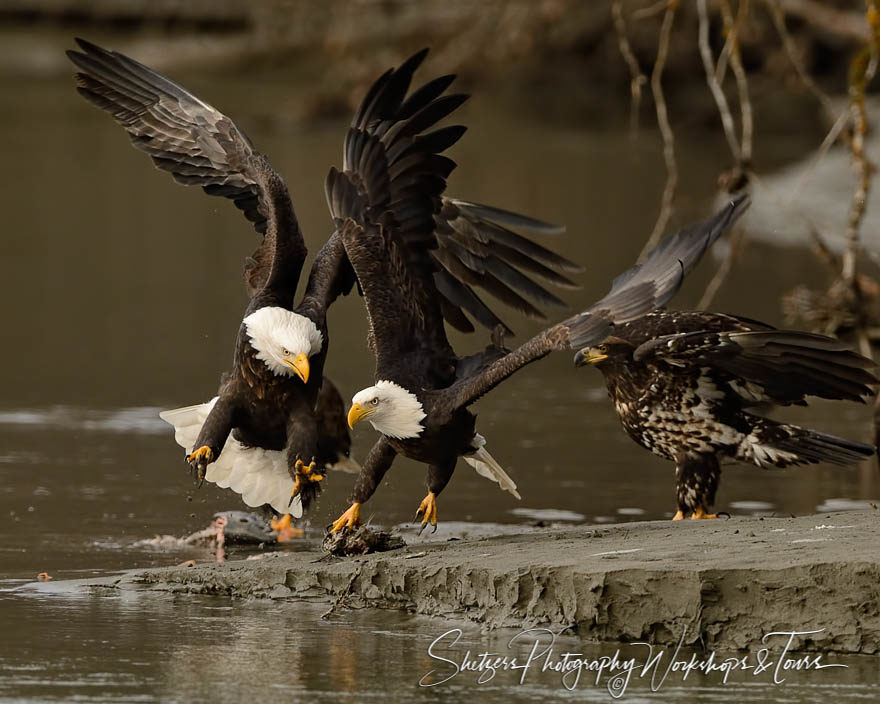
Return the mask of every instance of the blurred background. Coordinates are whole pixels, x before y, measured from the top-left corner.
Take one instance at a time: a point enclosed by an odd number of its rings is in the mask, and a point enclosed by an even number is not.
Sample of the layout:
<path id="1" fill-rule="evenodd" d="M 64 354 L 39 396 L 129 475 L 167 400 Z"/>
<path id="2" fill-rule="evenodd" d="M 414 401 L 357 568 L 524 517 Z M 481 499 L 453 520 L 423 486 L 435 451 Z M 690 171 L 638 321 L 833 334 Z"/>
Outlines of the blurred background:
<path id="1" fill-rule="evenodd" d="M 79 35 L 160 70 L 234 119 L 286 179 L 312 252 L 331 232 L 322 187 L 329 166 L 340 163 L 342 139 L 353 109 L 376 76 L 424 45 L 433 48 L 417 80 L 457 71 L 457 87 L 474 96 L 453 117 L 470 128 L 450 154 L 460 165 L 450 178 L 449 193 L 567 225 L 567 233 L 542 242 L 585 266 L 577 291 L 563 292 L 569 310 L 548 310 L 546 321 L 525 320 L 497 305 L 519 341 L 604 294 L 612 278 L 633 263 L 652 231 L 667 232 L 706 217 L 737 187 L 749 186 L 756 201 L 742 228 L 703 262 L 674 302 L 676 308 L 703 306 L 784 325 L 841 333 L 871 350 L 878 201 L 871 194 L 874 103 L 864 92 L 874 72 L 873 4 L 856 0 L 717 0 L 686 2 L 544 0 L 408 2 L 92 0 L 6 0 L 0 7 L 0 128 L 3 150 L 0 280 L 4 343 L 0 349 L 0 557 L 7 577 L 167 563 L 169 557 L 136 545 L 158 533 L 182 535 L 208 524 L 214 511 L 241 507 L 238 497 L 209 486 L 194 490 L 180 449 L 157 411 L 208 400 L 231 362 L 232 344 L 246 302 L 241 269 L 257 238 L 232 204 L 175 184 L 132 147 L 120 127 L 77 95 L 65 52 Z M 478 429 L 521 488 L 519 503 L 462 464 L 440 501 L 440 522 L 526 523 L 561 519 L 598 522 L 665 518 L 673 512 L 673 466 L 640 449 L 619 428 L 598 373 L 575 369 L 566 354 L 530 366 L 477 405 Z M 880 496 L 876 463 L 853 468 L 810 467 L 776 472 L 738 465 L 725 470 L 716 507 L 733 513 L 794 514 L 869 505 Z M 373 380 L 361 299 L 349 297 L 330 310 L 332 341 L 327 371 L 347 399 Z M 383 526 L 410 520 L 423 494 L 423 466 L 399 459 L 365 512 Z M 871 439 L 871 407 L 819 402 L 783 417 L 857 440 Z M 353 476 L 331 476 L 310 524 L 312 538 L 345 508 Z M 460 354 L 484 347 L 488 333 L 452 337 Z M 362 459 L 377 435 L 365 424 L 355 431 L 355 455 Z"/>
<path id="2" fill-rule="evenodd" d="M 120 127 L 77 95 L 65 52 L 76 35 L 127 54 L 165 73 L 234 119 L 286 179 L 311 252 L 331 233 L 322 187 L 329 166 L 340 163 L 343 134 L 355 106 L 375 77 L 425 45 L 433 49 L 416 80 L 456 71 L 456 87 L 474 96 L 453 117 L 470 128 L 450 154 L 459 163 L 448 193 L 567 225 L 567 233 L 542 242 L 586 267 L 578 290 L 562 292 L 570 308 L 547 311 L 548 320 L 525 320 L 497 306 L 519 341 L 602 296 L 616 274 L 633 264 L 648 239 L 709 216 L 736 188 L 750 188 L 754 205 L 744 222 L 691 275 L 673 306 L 702 307 L 842 335 L 870 354 L 877 331 L 878 200 L 872 190 L 877 108 L 869 90 L 876 69 L 878 16 L 874 0 L 338 0 L 1 0 L 0 5 L 0 320 L 0 624 L 7 647 L 0 654 L 0 698 L 11 701 L 225 701 L 256 696 L 363 701 L 365 694 L 403 692 L 409 702 L 428 698 L 414 684 L 431 667 L 425 648 L 446 626 L 396 613 L 341 613 L 324 622 L 321 606 L 121 592 L 94 597 L 66 587 L 60 579 L 147 566 L 216 559 L 210 550 L 155 536 L 184 536 L 209 524 L 215 511 L 243 508 L 238 496 L 207 485 L 196 491 L 172 434 L 157 412 L 210 399 L 232 358 L 232 344 L 246 303 L 241 269 L 257 237 L 231 203 L 175 184 L 130 146 Z M 527 368 L 477 404 L 478 429 L 520 487 L 520 502 L 461 465 L 439 501 L 440 538 L 490 534 L 553 522 L 606 523 L 671 517 L 674 467 L 636 446 L 621 430 L 596 371 L 574 369 L 570 355 L 555 355 Z M 820 466 L 779 471 L 736 465 L 725 468 L 716 508 L 735 514 L 786 515 L 875 506 L 880 494 L 876 461 L 850 468 Z M 876 660 L 850 658 L 850 668 L 787 682 L 782 696 L 775 687 L 713 688 L 701 681 L 644 695 L 654 701 L 812 701 L 869 699 Z M 326 371 L 347 398 L 373 380 L 361 299 L 350 296 L 329 311 L 332 344 Z M 411 520 L 423 492 L 424 467 L 399 458 L 363 514 L 384 527 Z M 820 402 L 780 416 L 830 432 L 865 441 L 873 436 L 871 406 Z M 290 550 L 314 547 L 325 525 L 345 508 L 354 477 L 335 475 Z M 480 688 L 480 702 L 532 701 L 560 694 L 557 681 L 515 689 L 499 685 Z M 480 636 L 474 627 L 465 636 L 469 648 L 499 650 L 508 636 Z M 451 337 L 460 354 L 483 348 L 489 333 Z M 362 459 L 377 435 L 366 423 L 355 430 L 355 455 Z M 610 651 L 572 636 L 564 647 L 598 655 Z M 473 694 L 468 682 L 447 689 L 451 702 Z M 56 579 L 36 591 L 27 584 L 41 571 Z"/>

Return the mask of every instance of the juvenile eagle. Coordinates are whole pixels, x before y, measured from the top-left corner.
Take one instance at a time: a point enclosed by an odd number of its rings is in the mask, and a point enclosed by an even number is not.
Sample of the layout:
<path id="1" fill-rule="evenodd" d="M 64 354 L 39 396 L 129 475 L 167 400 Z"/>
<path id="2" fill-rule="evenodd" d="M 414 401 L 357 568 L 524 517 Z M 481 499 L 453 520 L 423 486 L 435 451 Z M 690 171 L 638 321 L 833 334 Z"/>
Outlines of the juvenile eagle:
<path id="1" fill-rule="evenodd" d="M 330 526 L 333 533 L 358 525 L 361 505 L 370 498 L 398 453 L 427 465 L 427 495 L 418 508 L 423 527 L 437 522 L 437 498 L 452 476 L 458 457 L 463 456 L 480 474 L 492 478 L 517 497 L 515 484 L 487 451 L 468 407 L 515 371 L 555 350 L 574 349 L 603 339 L 614 322 L 632 319 L 665 303 L 703 253 L 743 210 L 744 200 L 733 202 L 709 222 L 687 229 L 664 240 L 643 263 L 617 279 L 607 297 L 583 313 L 550 328 L 512 352 L 504 348 L 497 334 L 486 351 L 465 358 L 456 355 L 447 339 L 443 320 L 458 320 L 469 299 L 449 296 L 444 277 L 450 269 L 441 255 L 449 236 L 433 224 L 444 217 L 446 202 L 441 196 L 454 162 L 440 154 L 457 139 L 413 139 L 415 132 L 439 118 L 429 112 L 414 113 L 408 105 L 420 91 L 405 99 L 408 82 L 393 74 L 362 106 L 347 137 L 342 171 L 331 170 L 326 186 L 328 201 L 365 298 L 370 328 L 368 341 L 376 356 L 375 384 L 355 394 L 348 418 L 351 426 L 366 418 L 381 435 L 364 462 L 353 493 L 351 507 Z M 488 252 L 505 251 L 497 246 Z M 454 239 L 457 248 L 467 248 Z M 487 274 L 497 271 L 485 266 Z"/>
<path id="2" fill-rule="evenodd" d="M 716 518 L 710 511 L 720 479 L 720 462 L 730 460 L 752 463 L 760 467 L 784 467 L 822 462 L 843 465 L 858 462 L 872 455 L 875 447 L 789 424 L 781 423 L 748 411 L 760 405 L 806 405 L 805 396 L 860 401 L 874 393 L 870 387 L 879 381 L 867 370 L 875 367 L 873 361 L 855 353 L 840 341 L 817 334 L 777 329 L 757 321 L 708 312 L 673 312 L 657 311 L 616 327 L 603 343 L 580 350 L 575 357 L 576 366 L 593 365 L 602 372 L 614 408 L 626 432 L 639 444 L 659 456 L 675 462 L 677 521 L 690 514 L 693 519 Z"/>
<path id="3" fill-rule="evenodd" d="M 150 155 L 157 167 L 170 172 L 178 183 L 201 186 L 208 194 L 230 198 L 263 237 L 245 269 L 250 300 L 236 338 L 232 371 L 223 377 L 217 398 L 210 402 L 161 414 L 175 428 L 177 441 L 188 450 L 187 460 L 202 478 L 237 491 L 250 506 L 269 504 L 280 513 L 290 510 L 297 516 L 316 492 L 327 466 L 358 466 L 346 458 L 350 443 L 342 398 L 322 373 L 328 349 L 327 309 L 338 296 L 349 292 L 355 280 L 341 237 L 335 231 L 316 255 L 302 299 L 294 306 L 294 295 L 308 254 L 284 180 L 228 117 L 160 74 L 130 58 L 78 39 L 81 50 L 66 53 L 79 70 L 76 77 L 79 94 L 111 115 L 127 131 L 134 146 Z M 509 212 L 456 199 L 437 201 L 438 217 L 428 220 L 401 210 L 401 217 L 415 226 L 430 225 L 424 236 L 436 237 L 441 245 L 432 253 L 443 269 L 437 276 L 441 304 L 451 323 L 462 330 L 473 330 L 462 308 L 487 327 L 500 323 L 470 287 L 474 282 L 531 315 L 542 315 L 522 294 L 544 304 L 561 305 L 562 301 L 529 278 L 530 273 L 561 287 L 575 287 L 561 271 L 580 271 L 580 267 L 507 229 L 511 225 L 534 233 L 557 234 L 562 228 Z M 441 95 L 454 77 L 445 75 L 422 86 L 398 109 L 408 117 L 405 130 L 397 135 L 396 148 L 416 144 L 441 148 L 456 141 L 465 128 L 451 126 L 423 135 L 424 130 L 460 105 L 467 95 Z M 381 122 L 385 115 L 374 100 L 377 94 L 401 88 L 405 94 L 413 72 L 427 53 L 422 50 L 397 69 L 386 72 L 369 91 L 354 123 L 358 124 L 364 115 Z M 432 199 L 432 190 L 421 191 L 422 173 L 409 168 L 412 160 L 405 150 L 391 155 L 397 188 L 405 189 L 408 204 Z M 353 127 L 345 141 L 346 155 L 361 150 Z"/>

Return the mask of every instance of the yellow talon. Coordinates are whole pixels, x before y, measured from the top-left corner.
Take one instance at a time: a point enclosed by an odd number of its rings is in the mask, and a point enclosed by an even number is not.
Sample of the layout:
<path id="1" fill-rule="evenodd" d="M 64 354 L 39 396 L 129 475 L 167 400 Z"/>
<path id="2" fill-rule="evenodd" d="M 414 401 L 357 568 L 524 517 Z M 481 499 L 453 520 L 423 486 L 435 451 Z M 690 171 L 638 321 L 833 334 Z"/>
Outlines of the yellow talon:
<path id="1" fill-rule="evenodd" d="M 717 519 L 719 515 L 715 514 L 711 514 L 707 513 L 703 507 L 698 507 L 693 513 L 691 517 L 692 520 L 713 519 Z"/>
<path id="2" fill-rule="evenodd" d="M 292 525 L 292 518 L 290 514 L 286 514 L 279 519 L 274 519 L 270 521 L 270 525 L 273 531 L 277 533 L 276 539 L 278 543 L 286 542 L 304 535 L 304 531 Z"/>
<path id="3" fill-rule="evenodd" d="M 299 458 L 295 464 L 295 477 L 292 492 L 293 497 L 297 496 L 302 491 L 304 482 L 319 482 L 324 480 L 324 476 L 316 471 L 316 464 L 313 460 L 307 467 Z"/>
<path id="4" fill-rule="evenodd" d="M 290 514 L 285 514 L 279 519 L 273 519 L 270 521 L 270 525 L 273 531 L 280 531 L 290 527 L 292 523 L 292 518 Z"/>
<path id="5" fill-rule="evenodd" d="M 433 532 L 436 532 L 437 518 L 437 506 L 436 495 L 430 491 L 422 501 L 416 513 L 416 519 L 421 518 L 421 527 L 420 532 L 430 523 L 433 527 Z"/>
<path id="6" fill-rule="evenodd" d="M 678 510 L 674 516 L 673 516 L 672 520 L 675 521 L 684 520 L 685 516 L 682 510 L 678 508 Z"/>
<path id="7" fill-rule="evenodd" d="M 208 446 L 202 446 L 187 456 L 186 461 L 190 463 L 197 461 L 201 461 L 207 464 L 213 461 L 214 457 L 213 450 Z"/>
<path id="8" fill-rule="evenodd" d="M 344 512 L 338 519 L 331 524 L 329 533 L 334 534 L 344 529 L 352 529 L 357 527 L 360 523 L 359 513 L 360 513 L 360 502 L 353 502 L 349 509 Z"/>

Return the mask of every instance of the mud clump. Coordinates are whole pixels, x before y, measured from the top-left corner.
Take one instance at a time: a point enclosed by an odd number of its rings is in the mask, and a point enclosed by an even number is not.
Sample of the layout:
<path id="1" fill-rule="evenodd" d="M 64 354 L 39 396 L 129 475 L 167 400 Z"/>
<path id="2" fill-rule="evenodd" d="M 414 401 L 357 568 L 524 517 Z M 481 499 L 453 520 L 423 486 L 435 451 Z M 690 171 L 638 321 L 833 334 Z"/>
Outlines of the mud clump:
<path id="1" fill-rule="evenodd" d="M 384 531 L 374 530 L 365 524 L 352 531 L 342 531 L 335 534 L 326 535 L 320 548 L 325 552 L 338 557 L 348 557 L 388 551 L 403 548 L 406 544 L 403 538 Z"/>

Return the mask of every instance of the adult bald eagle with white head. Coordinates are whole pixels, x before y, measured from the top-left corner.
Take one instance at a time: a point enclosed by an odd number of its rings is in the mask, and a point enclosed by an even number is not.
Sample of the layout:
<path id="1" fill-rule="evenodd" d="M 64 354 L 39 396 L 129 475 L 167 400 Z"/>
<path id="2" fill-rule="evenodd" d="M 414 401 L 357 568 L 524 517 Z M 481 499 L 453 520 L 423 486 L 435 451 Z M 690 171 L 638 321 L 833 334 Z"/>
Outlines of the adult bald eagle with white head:
<path id="1" fill-rule="evenodd" d="M 484 438 L 476 432 L 472 404 L 520 368 L 556 350 L 580 349 L 589 341 L 602 341 L 614 324 L 633 319 L 666 303 L 709 246 L 734 222 L 747 205 L 743 197 L 732 202 L 712 219 L 668 237 L 638 265 L 616 279 L 609 294 L 585 312 L 549 328 L 512 352 L 504 347 L 499 333 L 484 352 L 464 357 L 456 355 L 447 338 L 444 323 L 460 319 L 467 308 L 467 299 L 449 298 L 443 282 L 447 237 L 460 249 L 468 248 L 440 228 L 448 202 L 442 195 L 454 162 L 441 154 L 451 140 L 412 140 L 412 119 L 399 86 L 393 91 L 389 85 L 379 87 L 371 101 L 366 100 L 347 137 L 342 170 L 331 169 L 326 184 L 328 202 L 365 299 L 369 321 L 369 344 L 376 357 L 375 384 L 355 394 L 348 418 L 351 426 L 366 418 L 381 435 L 364 462 L 348 508 L 329 528 L 333 534 L 359 525 L 361 505 L 371 497 L 398 454 L 428 465 L 427 494 L 416 511 L 424 526 L 437 524 L 437 497 L 450 480 L 459 457 L 464 457 L 479 473 L 497 481 L 501 487 L 518 497 L 515 483 L 486 449 Z"/>
<path id="2" fill-rule="evenodd" d="M 169 79 L 126 56 L 78 39 L 81 50 L 66 53 L 79 70 L 76 77 L 79 94 L 112 116 L 127 131 L 134 146 L 150 155 L 157 167 L 170 172 L 178 183 L 201 186 L 207 194 L 230 198 L 263 237 L 245 269 L 249 300 L 235 342 L 232 370 L 222 380 L 218 396 L 210 402 L 161 414 L 175 428 L 177 441 L 187 449 L 187 460 L 203 479 L 237 490 L 249 506 L 271 505 L 276 512 L 299 515 L 318 490 L 326 467 L 352 465 L 347 456 L 350 444 L 341 397 L 323 373 L 329 342 L 326 312 L 336 298 L 351 291 L 355 278 L 340 234 L 334 231 L 314 259 L 303 295 L 297 304 L 294 297 L 308 254 L 285 181 L 228 117 Z M 444 292 L 437 299 L 453 325 L 463 330 L 474 330 L 460 309 L 468 310 L 479 322 L 490 327 L 500 323 L 471 288 L 476 283 L 530 315 L 542 315 L 523 295 L 550 306 L 563 303 L 527 275 L 532 274 L 563 288 L 575 285 L 560 272 L 581 270 L 578 266 L 508 229 L 512 227 L 540 234 L 556 233 L 562 228 L 501 210 L 454 199 L 444 199 L 429 226 L 444 243 L 432 253 L 438 263 L 437 285 Z M 396 154 L 388 154 L 398 187 L 406 189 L 411 204 L 432 198 L 432 191 L 423 189 L 421 167 L 410 169 L 410 145 L 420 160 L 424 147 L 441 150 L 458 139 L 465 128 L 454 126 L 424 133 L 465 101 L 466 95 L 442 95 L 454 77 L 446 75 L 428 82 L 404 101 L 413 73 L 428 52 L 423 51 L 381 76 L 367 94 L 346 139 L 346 150 L 362 151 L 356 140 L 364 119 L 383 121 L 387 96 L 399 96 L 394 108 L 401 129 L 395 139 Z M 449 167 L 439 162 L 432 166 L 440 174 Z M 414 211 L 420 225 L 426 222 Z"/>

